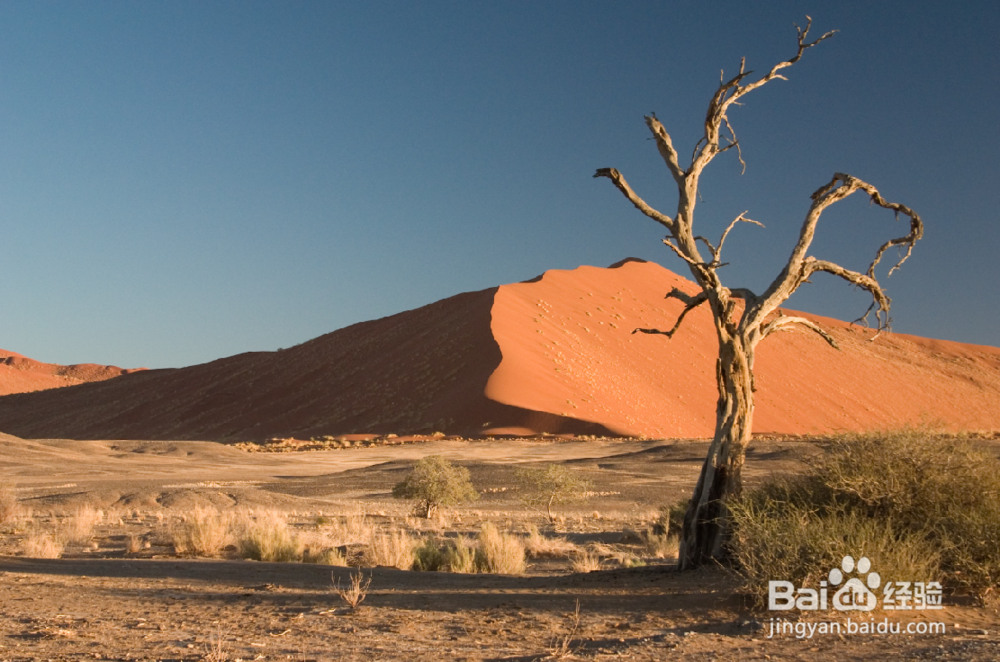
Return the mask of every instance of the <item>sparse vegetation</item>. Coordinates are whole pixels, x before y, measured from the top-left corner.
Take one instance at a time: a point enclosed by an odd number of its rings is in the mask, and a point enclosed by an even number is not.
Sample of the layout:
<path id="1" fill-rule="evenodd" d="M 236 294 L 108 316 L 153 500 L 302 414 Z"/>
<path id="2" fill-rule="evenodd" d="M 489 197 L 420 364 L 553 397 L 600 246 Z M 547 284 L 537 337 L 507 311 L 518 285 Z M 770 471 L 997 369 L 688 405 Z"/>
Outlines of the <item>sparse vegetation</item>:
<path id="1" fill-rule="evenodd" d="M 371 535 L 365 554 L 365 560 L 370 567 L 382 566 L 393 567 L 403 570 L 409 570 L 414 567 L 416 541 L 406 532 L 401 530 L 387 531 L 375 531 Z"/>
<path id="2" fill-rule="evenodd" d="M 984 598 L 995 593 L 1000 577 L 1000 460 L 961 439 L 913 429 L 890 432 L 846 435 L 832 440 L 804 475 L 781 477 L 770 481 L 734 505 L 735 534 L 729 550 L 747 581 L 748 590 L 759 598 L 766 593 L 768 580 L 780 577 L 797 583 L 816 582 L 846 555 L 866 555 L 884 579 L 892 581 L 944 581 L 954 587 L 972 589 Z"/>
<path id="3" fill-rule="evenodd" d="M 587 573 L 601 569 L 603 564 L 600 556 L 592 550 L 581 550 L 576 554 L 571 563 L 572 571 L 578 573 Z"/>
<path id="4" fill-rule="evenodd" d="M 371 575 L 366 579 L 360 568 L 356 574 L 351 574 L 349 583 L 343 588 L 340 587 L 339 581 L 334 574 L 332 577 L 334 584 L 335 590 L 338 594 L 349 606 L 352 610 L 356 610 L 366 597 L 372 580 Z"/>
<path id="5" fill-rule="evenodd" d="M 551 537 L 543 535 L 535 525 L 531 524 L 528 528 L 528 534 L 523 542 L 528 555 L 538 558 L 568 558 L 577 552 L 577 546 L 566 538 L 559 536 Z"/>
<path id="6" fill-rule="evenodd" d="M 0 524 L 6 523 L 14 520 L 19 512 L 19 505 L 14 486 L 7 484 L 0 484 Z"/>
<path id="7" fill-rule="evenodd" d="M 286 516 L 276 511 L 265 511 L 252 515 L 244 513 L 234 522 L 236 531 L 237 547 L 241 557 L 259 561 L 278 562 L 302 561 L 305 543 L 290 530 Z"/>
<path id="8" fill-rule="evenodd" d="M 552 510 L 553 506 L 571 501 L 583 499 L 591 485 L 571 469 L 559 464 L 549 464 L 542 467 L 527 467 L 515 469 L 515 474 L 521 499 L 525 504 L 535 507 L 544 506 L 546 514 L 550 522 L 555 521 Z"/>
<path id="9" fill-rule="evenodd" d="M 392 495 L 396 498 L 413 500 L 417 502 L 416 511 L 425 518 L 431 518 L 439 507 L 454 505 L 476 500 L 479 496 L 471 483 L 469 469 L 454 465 L 440 455 L 432 455 L 424 458 L 417 462 L 410 474 L 393 488 Z"/>
<path id="10" fill-rule="evenodd" d="M 526 568 L 525 559 L 525 547 L 518 536 L 500 532 L 496 525 L 490 522 L 484 522 L 477 537 L 478 546 L 476 566 L 482 572 L 502 574 L 522 574 Z"/>
<path id="11" fill-rule="evenodd" d="M 182 555 L 186 554 L 211 557 L 218 555 L 223 548 L 231 542 L 232 538 L 231 529 L 232 519 L 231 515 L 209 508 L 197 507 L 183 517 L 181 521 L 174 526 L 172 536 L 176 552 Z"/>
<path id="12" fill-rule="evenodd" d="M 76 508 L 71 516 L 60 527 L 59 535 L 67 543 L 84 543 L 89 541 L 93 534 L 94 527 L 104 519 L 104 513 L 90 505 L 84 505 Z"/>
<path id="13" fill-rule="evenodd" d="M 32 531 L 21 543 L 22 551 L 25 557 L 54 559 L 60 557 L 64 549 L 64 545 L 57 535 L 49 531 Z"/>

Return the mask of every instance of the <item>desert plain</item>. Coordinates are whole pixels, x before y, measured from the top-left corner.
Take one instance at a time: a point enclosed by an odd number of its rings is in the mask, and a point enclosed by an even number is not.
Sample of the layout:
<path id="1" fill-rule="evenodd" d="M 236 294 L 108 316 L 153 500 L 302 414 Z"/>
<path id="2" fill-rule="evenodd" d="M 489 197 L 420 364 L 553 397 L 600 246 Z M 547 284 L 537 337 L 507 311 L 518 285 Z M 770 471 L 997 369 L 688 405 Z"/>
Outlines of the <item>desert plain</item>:
<path id="1" fill-rule="evenodd" d="M 694 313 L 674 340 L 632 333 L 634 327 L 670 324 L 681 307 L 662 293 L 692 284 L 653 264 L 628 259 L 608 269 L 585 267 L 466 295 L 345 329 L 279 352 L 257 352 L 172 371 L 52 366 L 8 352 L 0 370 L 8 394 L 0 398 L 0 477 L 17 503 L 0 528 L 0 660 L 87 659 L 216 660 L 830 660 L 905 659 L 992 660 L 1000 658 L 1000 617 L 995 603 L 960 594 L 946 594 L 943 609 L 891 615 L 904 623 L 943 623 L 943 633 L 794 635 L 771 632 L 773 616 L 742 594 L 738 575 L 723 567 L 677 572 L 676 545 L 660 511 L 691 496 L 715 417 L 711 323 Z M 892 334 L 871 341 L 871 331 L 814 316 L 840 341 L 839 353 L 806 333 L 779 334 L 759 355 L 757 434 L 748 454 L 745 477 L 750 487 L 773 475 L 803 471 L 829 434 L 921 424 L 949 433 L 970 433 L 975 444 L 1000 455 L 1000 350 Z M 378 536 L 403 536 L 415 542 L 472 539 L 487 521 L 527 549 L 524 571 L 484 573 L 404 570 L 373 556 Z M 255 518 L 291 532 L 303 548 L 296 562 L 248 561 L 234 539 L 223 539 L 211 553 L 196 554 L 177 532 L 201 516 Z M 417 460 L 433 454 L 466 468 L 479 498 L 423 520 L 391 491 Z M 523 501 L 515 470 L 548 465 L 562 466 L 590 482 L 582 498 L 555 506 L 553 520 Z M 368 583 L 363 602 L 352 608 L 338 592 L 359 576 Z M 46 535 L 58 549 L 38 552 Z"/>

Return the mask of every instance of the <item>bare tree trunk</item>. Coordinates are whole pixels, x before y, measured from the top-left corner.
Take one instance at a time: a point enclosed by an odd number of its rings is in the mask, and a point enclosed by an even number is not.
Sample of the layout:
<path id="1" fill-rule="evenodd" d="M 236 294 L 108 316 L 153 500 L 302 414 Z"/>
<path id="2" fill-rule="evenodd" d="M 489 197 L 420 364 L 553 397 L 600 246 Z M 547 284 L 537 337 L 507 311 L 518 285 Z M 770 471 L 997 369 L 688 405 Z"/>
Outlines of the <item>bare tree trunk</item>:
<path id="1" fill-rule="evenodd" d="M 720 357 L 717 363 L 717 379 L 719 394 L 715 434 L 684 520 L 679 560 L 681 569 L 696 567 L 711 559 L 721 559 L 729 534 L 729 521 L 727 503 L 740 495 L 745 454 L 751 435 L 754 404 L 752 370 L 753 346 L 740 337 L 726 337 L 725 332 L 720 332 Z"/>
<path id="2" fill-rule="evenodd" d="M 726 288 L 718 277 L 723 246 L 730 232 L 741 223 L 764 225 L 741 214 L 728 225 L 715 245 L 706 237 L 693 234 L 694 214 L 702 172 L 715 157 L 735 147 L 745 169 L 739 143 L 728 116 L 728 110 L 748 93 L 774 80 L 788 80 L 779 72 L 797 63 L 808 49 L 833 36 L 830 31 L 813 41 L 807 41 L 812 19 L 807 18 L 806 28 L 797 28 L 797 54 L 773 66 L 768 73 L 752 82 L 742 59 L 737 75 L 727 81 L 723 79 L 709 103 L 702 137 L 697 142 L 689 166 L 684 167 L 668 131 L 653 113 L 644 119 L 678 191 L 677 213 L 672 217 L 650 206 L 635 192 L 616 168 L 598 168 L 593 177 L 607 177 L 638 210 L 668 230 L 663 243 L 688 265 L 702 292 L 692 296 L 675 288 L 666 298 L 676 298 L 686 304 L 670 330 L 636 328 L 633 333 L 657 334 L 672 338 L 686 315 L 700 305 L 709 302 L 719 340 L 717 421 L 714 437 L 684 521 L 680 557 L 681 569 L 695 567 L 724 556 L 730 524 L 728 504 L 740 496 L 745 452 L 750 439 L 754 407 L 753 358 L 757 343 L 771 334 L 797 327 L 809 329 L 837 348 L 835 339 L 809 318 L 785 316 L 778 307 L 817 271 L 835 275 L 872 294 L 872 304 L 859 322 L 874 312 L 880 330 L 888 328 L 890 300 L 876 279 L 875 269 L 890 248 L 899 248 L 901 254 L 889 276 L 909 258 L 916 242 L 923 237 L 923 224 L 918 214 L 904 205 L 886 201 L 875 187 L 846 173 L 835 173 L 830 182 L 816 190 L 792 254 L 773 282 L 759 295 L 746 288 Z M 808 254 L 823 210 L 858 191 L 866 192 L 874 204 L 910 218 L 910 233 L 883 243 L 864 274 Z M 699 250 L 699 241 L 708 253 L 708 259 Z M 738 313 L 735 300 L 742 301 L 742 312 Z"/>

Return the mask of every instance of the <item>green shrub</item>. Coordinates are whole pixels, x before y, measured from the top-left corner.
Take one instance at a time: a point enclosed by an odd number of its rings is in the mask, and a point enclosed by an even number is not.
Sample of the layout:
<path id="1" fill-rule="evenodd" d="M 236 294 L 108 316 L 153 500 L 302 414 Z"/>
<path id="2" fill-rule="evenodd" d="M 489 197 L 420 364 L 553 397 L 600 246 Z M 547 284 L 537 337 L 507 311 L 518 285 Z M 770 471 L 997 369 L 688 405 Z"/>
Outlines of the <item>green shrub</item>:
<path id="1" fill-rule="evenodd" d="M 456 539 L 439 540 L 429 536 L 419 545 L 414 548 L 414 554 L 415 560 L 413 566 L 415 570 L 430 571 L 443 571 L 459 573 L 476 573 L 476 553 L 474 545 L 466 536 L 460 536 Z"/>
<path id="2" fill-rule="evenodd" d="M 539 507 L 544 506 L 550 522 L 554 521 L 552 506 L 572 501 L 583 499 L 590 487 L 589 482 L 581 478 L 577 473 L 562 465 L 550 464 L 542 467 L 528 467 L 515 469 L 515 475 L 521 500 L 529 506 Z"/>
<path id="3" fill-rule="evenodd" d="M 969 589 L 984 597 L 993 591 L 1000 580 L 1000 461 L 963 439 L 913 430 L 887 432 L 845 435 L 831 440 L 804 475 L 774 478 L 731 506 L 735 533 L 728 547 L 752 594 L 763 599 L 770 579 L 787 579 L 800 585 L 817 582 L 846 555 L 866 555 L 886 581 L 944 580 L 947 585 Z"/>
<path id="4" fill-rule="evenodd" d="M 417 502 L 416 510 L 422 517 L 431 518 L 438 507 L 458 504 L 477 499 L 479 495 L 472 486 L 468 469 L 453 465 L 440 455 L 426 457 L 417 462 L 409 475 L 394 487 L 392 493 L 395 498 L 409 499 Z"/>

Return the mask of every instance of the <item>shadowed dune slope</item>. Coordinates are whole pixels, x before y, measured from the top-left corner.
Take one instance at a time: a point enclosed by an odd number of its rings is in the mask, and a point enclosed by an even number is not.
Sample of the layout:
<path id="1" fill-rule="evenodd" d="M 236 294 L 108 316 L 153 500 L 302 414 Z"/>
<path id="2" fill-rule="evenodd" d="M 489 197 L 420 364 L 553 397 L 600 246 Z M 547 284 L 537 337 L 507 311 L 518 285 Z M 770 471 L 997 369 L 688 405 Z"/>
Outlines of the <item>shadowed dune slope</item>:
<path id="1" fill-rule="evenodd" d="M 75 385 L 89 382 L 106 380 L 136 371 L 116 367 L 93 364 L 78 364 L 66 366 L 40 362 L 17 353 L 0 349 L 0 395 L 15 393 L 30 392 Z"/>
<path id="2" fill-rule="evenodd" d="M 12 395 L 0 398 L 0 430 L 25 438 L 238 440 L 288 436 L 305 437 L 330 434 L 477 431 L 492 423 L 515 428 L 541 428 L 580 433 L 606 433 L 601 426 L 487 400 L 484 385 L 502 357 L 490 331 L 490 313 L 497 288 L 482 291 L 461 294 L 412 311 L 347 327 L 286 350 L 243 354 L 188 368 L 144 371 L 109 381 L 50 392 Z"/>
<path id="3" fill-rule="evenodd" d="M 359 433 L 607 433 L 664 437 L 711 435 L 714 423 L 716 342 L 708 309 L 695 309 L 674 338 L 632 333 L 634 327 L 670 328 L 683 305 L 663 295 L 675 287 L 693 294 L 696 285 L 655 264 L 628 259 L 607 269 L 584 266 L 570 271 L 552 270 L 533 280 L 459 295 L 421 308 L 342 329 L 286 350 L 244 354 L 182 369 L 142 371 L 102 382 L 51 391 L 0 397 L 0 430 L 25 438 L 237 440 Z M 869 343 L 870 332 L 833 319 L 806 315 L 829 330 L 843 348 L 835 351 L 813 333 L 803 329 L 774 335 L 757 347 L 757 432 L 806 433 L 930 423 L 957 429 L 1000 430 L 1000 349 L 893 334 Z"/>

